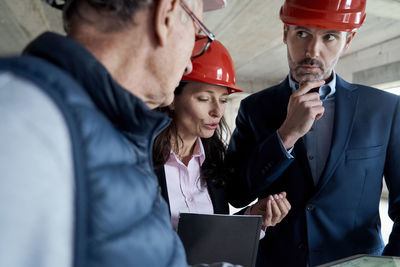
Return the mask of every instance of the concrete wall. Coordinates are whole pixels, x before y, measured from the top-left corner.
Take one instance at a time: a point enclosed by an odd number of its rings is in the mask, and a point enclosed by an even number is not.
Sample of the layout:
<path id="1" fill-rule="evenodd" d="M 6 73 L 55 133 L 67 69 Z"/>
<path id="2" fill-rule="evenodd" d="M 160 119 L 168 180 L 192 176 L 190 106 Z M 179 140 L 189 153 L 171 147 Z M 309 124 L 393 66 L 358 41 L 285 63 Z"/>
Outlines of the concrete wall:
<path id="1" fill-rule="evenodd" d="M 62 33 L 63 31 L 61 19 L 61 12 L 52 8 L 40 0 L 0 0 L 0 36 L 2 36 L 0 43 L 0 55 L 6 55 L 19 54 L 28 42 L 44 31 L 48 31 L 50 30 Z"/>
<path id="2" fill-rule="evenodd" d="M 341 58 L 337 64 L 336 71 L 345 79 L 352 82 L 362 83 L 368 85 L 373 85 L 385 82 L 392 82 L 400 80 L 399 62 L 400 60 L 400 28 L 399 30 L 399 36 L 381 43 L 347 55 Z"/>

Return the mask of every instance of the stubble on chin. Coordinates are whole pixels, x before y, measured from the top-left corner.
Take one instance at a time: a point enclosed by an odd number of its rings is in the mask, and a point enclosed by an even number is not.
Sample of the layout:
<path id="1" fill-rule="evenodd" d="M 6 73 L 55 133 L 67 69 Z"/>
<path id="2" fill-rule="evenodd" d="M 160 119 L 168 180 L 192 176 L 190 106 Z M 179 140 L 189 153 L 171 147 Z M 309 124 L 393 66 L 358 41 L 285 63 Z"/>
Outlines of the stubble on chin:
<path id="1" fill-rule="evenodd" d="M 291 77 L 296 81 L 300 83 L 311 81 L 322 80 L 326 79 L 327 74 L 325 71 L 324 66 L 322 62 L 318 60 L 309 58 L 305 58 L 297 62 L 293 61 L 289 52 L 288 50 L 287 52 L 287 56 L 290 72 Z M 311 65 L 319 68 L 320 72 L 305 72 L 300 69 L 303 65 Z"/>
<path id="2" fill-rule="evenodd" d="M 295 72 L 291 72 L 292 78 L 293 76 L 295 80 L 300 83 L 308 82 L 312 81 L 323 80 L 323 74 L 313 73 Z"/>
<path id="3" fill-rule="evenodd" d="M 318 66 L 320 70 L 319 72 L 305 72 L 300 70 L 300 69 L 302 65 L 301 63 L 296 63 L 295 65 L 292 61 L 291 63 L 290 72 L 292 76 L 296 81 L 300 83 L 312 81 L 323 80 L 326 73 L 325 73 L 323 68 L 322 66 Z"/>

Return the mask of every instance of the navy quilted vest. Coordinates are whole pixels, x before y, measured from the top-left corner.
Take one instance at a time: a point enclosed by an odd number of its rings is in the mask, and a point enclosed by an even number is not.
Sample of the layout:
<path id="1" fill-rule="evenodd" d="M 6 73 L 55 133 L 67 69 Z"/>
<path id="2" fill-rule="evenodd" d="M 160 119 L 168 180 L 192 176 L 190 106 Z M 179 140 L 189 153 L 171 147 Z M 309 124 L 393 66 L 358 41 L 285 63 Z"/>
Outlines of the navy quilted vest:
<path id="1" fill-rule="evenodd" d="M 0 60 L 0 71 L 10 71 L 38 85 L 57 105 L 63 114 L 69 129 L 73 147 L 76 192 L 74 262 L 74 267 L 93 266 L 115 267 L 136 266 L 140 267 L 155 266 L 187 266 L 183 247 L 178 237 L 170 225 L 170 219 L 167 206 L 161 196 L 156 176 L 153 172 L 151 150 L 155 136 L 166 127 L 169 121 L 165 116 L 151 110 L 140 100 L 118 85 L 102 65 L 84 48 L 72 39 L 52 33 L 45 33 L 32 42 L 26 49 L 22 57 Z"/>

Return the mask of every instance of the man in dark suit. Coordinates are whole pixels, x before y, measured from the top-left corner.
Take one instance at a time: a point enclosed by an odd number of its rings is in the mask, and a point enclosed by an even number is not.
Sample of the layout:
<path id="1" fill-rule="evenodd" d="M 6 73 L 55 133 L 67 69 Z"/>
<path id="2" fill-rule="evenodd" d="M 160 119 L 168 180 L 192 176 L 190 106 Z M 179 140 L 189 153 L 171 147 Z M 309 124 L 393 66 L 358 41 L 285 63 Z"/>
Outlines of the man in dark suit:
<path id="1" fill-rule="evenodd" d="M 335 73 L 334 68 L 339 58 L 348 47 L 365 18 L 366 0 L 340 1 L 322 1 L 286 0 L 279 15 L 284 23 L 284 41 L 286 45 L 290 73 L 282 83 L 252 95 L 242 101 L 227 156 L 227 164 L 231 171 L 231 180 L 228 186 L 229 202 L 238 207 L 246 205 L 253 200 L 277 192 L 286 191 L 292 208 L 287 217 L 276 227 L 267 229 L 266 236 L 260 243 L 257 266 L 313 266 L 355 254 L 400 255 L 400 105 L 399 97 L 373 88 L 346 82 Z M 384 175 L 389 191 L 389 215 L 395 223 L 387 246 L 382 241 L 380 230 L 379 204 Z"/>

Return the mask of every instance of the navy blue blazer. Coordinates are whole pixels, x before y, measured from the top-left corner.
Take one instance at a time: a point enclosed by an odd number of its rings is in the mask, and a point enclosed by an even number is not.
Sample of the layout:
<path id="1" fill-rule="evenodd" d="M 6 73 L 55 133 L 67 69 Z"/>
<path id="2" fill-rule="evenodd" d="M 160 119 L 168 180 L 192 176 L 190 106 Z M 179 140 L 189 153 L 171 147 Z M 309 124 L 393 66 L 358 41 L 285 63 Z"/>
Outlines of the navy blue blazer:
<path id="1" fill-rule="evenodd" d="M 236 129 L 233 134 L 227 156 L 227 163 L 232 173 L 228 188 L 228 201 L 236 207 L 241 207 L 258 197 L 264 197 L 269 194 L 285 191 L 292 207 L 286 218 L 277 226 L 268 228 L 264 239 L 260 241 L 257 266 L 307 266 L 313 266 L 359 253 L 376 254 L 400 255 L 400 110 L 399 97 L 373 88 L 349 83 L 337 76 L 334 127 L 330 154 L 318 184 L 314 185 L 307 157 L 307 152 L 302 139 L 298 140 L 293 149 L 294 159 L 288 159 L 282 151 L 276 132 L 285 119 L 287 106 L 291 91 L 287 79 L 280 84 L 252 95 L 242 101 L 236 121 Z M 384 176 L 389 189 L 389 215 L 394 222 L 394 227 L 388 244 L 385 248 L 380 233 L 379 203 L 382 187 L 382 176 Z"/>

